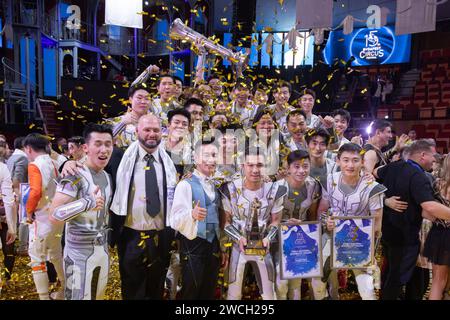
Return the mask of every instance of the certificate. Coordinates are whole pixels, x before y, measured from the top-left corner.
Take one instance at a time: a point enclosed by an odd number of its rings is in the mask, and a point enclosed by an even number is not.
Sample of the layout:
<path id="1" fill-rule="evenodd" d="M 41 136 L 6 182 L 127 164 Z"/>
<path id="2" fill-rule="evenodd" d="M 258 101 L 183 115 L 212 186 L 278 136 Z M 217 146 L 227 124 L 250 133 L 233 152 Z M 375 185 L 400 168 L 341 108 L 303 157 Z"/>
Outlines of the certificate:
<path id="1" fill-rule="evenodd" d="M 279 229 L 280 249 L 280 274 L 282 279 L 309 278 L 318 277 L 322 277 L 322 250 L 321 237 L 322 239 L 321 224 L 318 222 L 307 222 L 296 225 L 282 224 Z"/>
<path id="2" fill-rule="evenodd" d="M 332 263 L 331 267 L 335 269 L 363 269 L 372 266 L 374 262 L 374 217 L 335 217 L 336 226 L 335 227 L 332 234 L 332 238 L 331 259 Z"/>
<path id="3" fill-rule="evenodd" d="M 27 183 L 20 183 L 20 192 L 19 211 L 19 216 L 20 222 L 26 222 L 27 218 L 26 209 L 26 203 L 28 199 L 30 188 L 29 184 Z"/>

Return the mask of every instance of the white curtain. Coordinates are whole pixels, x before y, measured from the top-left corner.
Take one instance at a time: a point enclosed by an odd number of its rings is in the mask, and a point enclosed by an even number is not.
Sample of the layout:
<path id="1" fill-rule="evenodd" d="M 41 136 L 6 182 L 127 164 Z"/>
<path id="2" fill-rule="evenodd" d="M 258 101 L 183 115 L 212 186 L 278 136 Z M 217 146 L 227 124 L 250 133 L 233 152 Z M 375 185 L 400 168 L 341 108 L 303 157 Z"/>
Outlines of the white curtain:
<path id="1" fill-rule="evenodd" d="M 296 0 L 296 25 L 297 29 L 329 28 L 332 26 L 333 6 L 333 0 Z"/>
<path id="2" fill-rule="evenodd" d="M 110 25 L 116 25 L 126 27 L 143 29 L 143 17 L 141 13 L 143 10 L 142 0 L 106 0 L 105 7 L 105 24 Z"/>
<path id="3" fill-rule="evenodd" d="M 425 32 L 434 31 L 436 23 L 436 8 L 437 2 L 430 0 L 397 0 L 396 19 L 395 31 L 397 35 Z"/>

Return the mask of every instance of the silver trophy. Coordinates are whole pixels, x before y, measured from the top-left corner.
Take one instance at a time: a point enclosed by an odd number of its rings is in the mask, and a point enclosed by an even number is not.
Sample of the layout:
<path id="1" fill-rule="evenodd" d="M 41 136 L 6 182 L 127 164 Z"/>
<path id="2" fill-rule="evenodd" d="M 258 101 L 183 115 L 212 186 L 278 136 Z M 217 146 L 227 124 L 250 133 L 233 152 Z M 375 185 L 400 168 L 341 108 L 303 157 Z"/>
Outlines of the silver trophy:
<path id="1" fill-rule="evenodd" d="M 185 40 L 191 43 L 195 43 L 197 39 L 200 40 L 206 49 L 212 53 L 218 55 L 231 61 L 236 67 L 237 73 L 237 77 L 242 76 L 242 72 L 244 67 L 248 61 L 248 55 L 240 52 L 235 52 L 218 44 L 199 33 L 190 28 L 183 23 L 181 19 L 177 18 L 172 23 L 170 27 L 170 37 L 177 40 Z"/>

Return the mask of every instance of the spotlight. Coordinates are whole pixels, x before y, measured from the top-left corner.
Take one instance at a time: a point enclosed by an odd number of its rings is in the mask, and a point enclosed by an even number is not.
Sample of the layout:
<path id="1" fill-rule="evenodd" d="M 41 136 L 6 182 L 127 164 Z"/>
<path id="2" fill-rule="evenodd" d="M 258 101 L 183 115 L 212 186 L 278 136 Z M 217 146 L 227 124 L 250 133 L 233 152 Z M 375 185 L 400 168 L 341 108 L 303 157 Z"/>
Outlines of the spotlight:
<path id="1" fill-rule="evenodd" d="M 150 2 L 146 1 L 144 2 L 147 7 L 149 4 L 149 3 Z"/>
<path id="2" fill-rule="evenodd" d="M 386 114 L 385 119 L 388 119 L 390 117 L 387 115 Z"/>
<path id="3" fill-rule="evenodd" d="M 369 135 L 371 134 L 372 130 L 372 126 L 374 122 L 372 121 L 368 126 L 366 129 L 366 133 Z"/>

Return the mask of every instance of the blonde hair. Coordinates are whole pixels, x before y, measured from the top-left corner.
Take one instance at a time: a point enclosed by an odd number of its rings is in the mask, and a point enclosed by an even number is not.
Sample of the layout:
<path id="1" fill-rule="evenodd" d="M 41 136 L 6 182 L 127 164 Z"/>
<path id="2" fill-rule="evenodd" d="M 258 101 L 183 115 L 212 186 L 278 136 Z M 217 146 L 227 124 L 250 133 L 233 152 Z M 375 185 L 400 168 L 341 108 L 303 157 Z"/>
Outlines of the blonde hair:
<path id="1" fill-rule="evenodd" d="M 450 154 L 447 154 L 444 159 L 438 175 L 439 183 L 439 185 L 438 183 L 440 193 L 445 197 L 450 186 Z"/>

